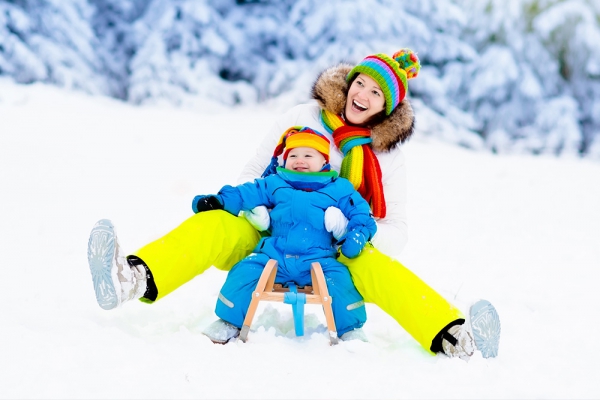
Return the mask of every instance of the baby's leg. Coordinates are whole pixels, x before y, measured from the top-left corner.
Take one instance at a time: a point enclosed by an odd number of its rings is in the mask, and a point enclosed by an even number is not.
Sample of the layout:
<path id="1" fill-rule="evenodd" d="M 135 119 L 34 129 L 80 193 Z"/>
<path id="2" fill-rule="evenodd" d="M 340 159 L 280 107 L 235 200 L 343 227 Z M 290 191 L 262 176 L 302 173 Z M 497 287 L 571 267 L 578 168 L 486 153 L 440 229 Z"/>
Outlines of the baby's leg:
<path id="1" fill-rule="evenodd" d="M 366 320 L 366 311 L 362 297 L 354 285 L 348 268 L 340 263 L 333 259 L 325 259 L 320 261 L 327 284 L 328 291 L 332 299 L 332 306 L 338 337 L 349 331 L 362 327 Z"/>
<path id="2" fill-rule="evenodd" d="M 253 253 L 235 265 L 228 274 L 227 278 L 219 294 L 215 311 L 220 318 L 241 329 L 251 300 L 252 293 L 255 289 L 266 264 L 269 260 L 268 256 L 261 254 L 257 254 Z"/>

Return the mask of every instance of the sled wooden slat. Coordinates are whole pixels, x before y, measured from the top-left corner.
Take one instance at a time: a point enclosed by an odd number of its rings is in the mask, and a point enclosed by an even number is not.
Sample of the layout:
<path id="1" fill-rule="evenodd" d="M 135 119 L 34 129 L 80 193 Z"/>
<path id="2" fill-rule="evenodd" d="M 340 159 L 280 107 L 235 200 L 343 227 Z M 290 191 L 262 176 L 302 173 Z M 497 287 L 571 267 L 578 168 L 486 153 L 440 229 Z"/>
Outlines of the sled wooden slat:
<path id="1" fill-rule="evenodd" d="M 260 301 L 265 301 L 284 302 L 285 293 L 290 290 L 274 282 L 277 272 L 277 260 L 270 259 L 266 265 L 260 277 L 255 290 L 252 294 L 252 299 L 247 312 L 239 337 L 243 342 L 247 342 L 250 327 Z M 332 300 L 329 295 L 321 265 L 317 262 L 311 263 L 311 270 L 312 286 L 299 287 L 297 292 L 306 294 L 306 304 L 321 304 L 325 315 L 330 342 L 331 346 L 338 343 L 337 333 L 331 305 Z"/>

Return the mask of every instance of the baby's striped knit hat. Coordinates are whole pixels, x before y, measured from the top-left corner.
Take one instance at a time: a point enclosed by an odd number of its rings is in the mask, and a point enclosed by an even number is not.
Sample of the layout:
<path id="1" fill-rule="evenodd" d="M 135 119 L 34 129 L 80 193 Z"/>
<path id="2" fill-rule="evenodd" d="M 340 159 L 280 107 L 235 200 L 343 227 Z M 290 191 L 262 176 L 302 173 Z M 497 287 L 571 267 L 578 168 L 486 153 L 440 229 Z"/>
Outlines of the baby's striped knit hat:
<path id="1" fill-rule="evenodd" d="M 310 128 L 301 126 L 293 126 L 286 130 L 282 135 L 276 147 L 270 164 L 262 175 L 264 177 L 275 173 L 278 166 L 278 157 L 283 154 L 284 163 L 287 158 L 289 151 L 295 148 L 302 147 L 309 147 L 315 149 L 325 157 L 327 168 L 322 171 L 329 170 L 329 159 L 330 143 L 329 139 L 322 134 Z"/>
<path id="2" fill-rule="evenodd" d="M 415 52 L 409 49 L 405 48 L 393 54 L 392 57 L 382 53 L 368 56 L 353 68 L 346 77 L 347 82 L 350 82 L 359 72 L 367 75 L 376 81 L 384 93 L 386 104 L 386 115 L 390 115 L 396 107 L 405 97 L 408 89 L 407 80 L 416 77 L 420 69 L 420 62 Z"/>

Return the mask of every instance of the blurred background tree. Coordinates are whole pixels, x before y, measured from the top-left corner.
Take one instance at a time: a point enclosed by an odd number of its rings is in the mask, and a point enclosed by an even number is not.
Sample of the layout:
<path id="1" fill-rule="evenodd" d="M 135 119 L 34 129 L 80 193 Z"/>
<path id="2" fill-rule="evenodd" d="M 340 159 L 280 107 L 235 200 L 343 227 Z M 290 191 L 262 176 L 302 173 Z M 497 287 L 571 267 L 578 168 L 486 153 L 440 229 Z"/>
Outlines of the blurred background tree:
<path id="1" fill-rule="evenodd" d="M 310 88 L 317 74 L 330 65 L 343 61 L 353 63 L 374 52 L 392 53 L 402 47 L 411 47 L 418 53 L 423 65 L 419 78 L 410 81 L 410 95 L 418 114 L 417 127 L 421 132 L 471 148 L 485 148 L 498 153 L 518 152 L 579 156 L 600 160 L 600 1 L 594 0 L 427 0 L 405 3 L 388 0 L 203 0 L 72 0 L 0 1 L 0 74 L 19 83 L 43 82 L 95 94 L 106 95 L 136 104 L 162 103 L 200 107 L 199 99 L 229 106 L 267 102 L 281 106 L 308 100 Z"/>

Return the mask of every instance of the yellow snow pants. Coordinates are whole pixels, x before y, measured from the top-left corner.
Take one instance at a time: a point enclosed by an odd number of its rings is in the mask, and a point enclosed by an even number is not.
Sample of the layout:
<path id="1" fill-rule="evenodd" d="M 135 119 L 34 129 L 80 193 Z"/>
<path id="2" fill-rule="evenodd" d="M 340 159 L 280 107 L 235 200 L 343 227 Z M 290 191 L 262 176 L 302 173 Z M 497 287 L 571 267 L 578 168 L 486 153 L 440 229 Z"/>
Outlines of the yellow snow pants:
<path id="1" fill-rule="evenodd" d="M 244 219 L 219 210 L 197 213 L 163 237 L 139 249 L 134 255 L 142 259 L 151 271 L 158 290 L 158 300 L 205 271 L 212 266 L 227 271 L 237 262 L 252 252 L 260 238 L 260 234 Z M 435 336 L 450 323 L 464 317 L 462 313 L 398 261 L 381 253 L 371 245 L 367 246 L 355 260 L 340 256 L 339 261 L 349 268 L 355 285 L 366 302 L 374 303 L 391 316 L 428 351 Z"/>
<path id="2" fill-rule="evenodd" d="M 460 319 L 464 319 L 462 312 L 451 304 L 433 289 L 398 261 L 380 252 L 368 243 L 359 256 L 351 260 L 341 255 L 337 260 L 349 268 L 355 286 L 366 302 L 375 304 L 392 317 L 424 348 L 429 351 L 435 336 L 450 323 Z"/>

